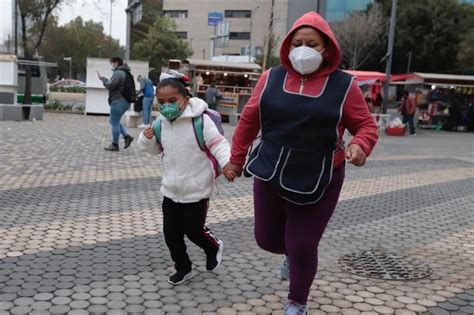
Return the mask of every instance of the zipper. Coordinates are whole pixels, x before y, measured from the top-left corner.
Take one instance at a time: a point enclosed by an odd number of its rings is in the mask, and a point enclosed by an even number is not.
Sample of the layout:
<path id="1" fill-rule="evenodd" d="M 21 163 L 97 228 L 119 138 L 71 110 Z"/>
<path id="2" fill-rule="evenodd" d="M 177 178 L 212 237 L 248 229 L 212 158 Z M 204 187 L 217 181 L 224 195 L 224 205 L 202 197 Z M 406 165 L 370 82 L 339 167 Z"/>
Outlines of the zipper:
<path id="1" fill-rule="evenodd" d="M 305 77 L 302 77 L 301 79 L 301 83 L 299 91 L 299 94 L 302 94 L 304 89 L 305 84 L 307 80 Z"/>

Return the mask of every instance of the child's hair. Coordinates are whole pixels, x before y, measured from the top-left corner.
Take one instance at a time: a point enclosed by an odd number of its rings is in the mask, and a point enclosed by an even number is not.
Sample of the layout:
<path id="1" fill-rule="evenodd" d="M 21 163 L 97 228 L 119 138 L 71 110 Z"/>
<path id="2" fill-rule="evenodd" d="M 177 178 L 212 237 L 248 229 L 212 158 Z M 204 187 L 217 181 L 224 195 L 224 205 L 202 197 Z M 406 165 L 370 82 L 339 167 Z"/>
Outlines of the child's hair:
<path id="1" fill-rule="evenodd" d="M 168 78 L 161 81 L 160 82 L 157 87 L 156 91 L 158 92 L 161 88 L 168 87 L 168 86 L 176 89 L 183 97 L 187 97 L 189 94 L 184 83 L 179 79 L 175 78 Z"/>

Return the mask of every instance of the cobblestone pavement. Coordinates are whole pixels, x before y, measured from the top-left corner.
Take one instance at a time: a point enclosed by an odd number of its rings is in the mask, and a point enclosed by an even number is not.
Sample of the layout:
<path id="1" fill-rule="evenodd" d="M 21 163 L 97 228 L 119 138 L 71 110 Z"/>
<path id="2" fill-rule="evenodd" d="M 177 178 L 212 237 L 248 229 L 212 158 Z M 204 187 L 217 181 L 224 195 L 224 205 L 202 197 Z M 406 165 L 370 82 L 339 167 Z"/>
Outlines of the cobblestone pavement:
<path id="1" fill-rule="evenodd" d="M 190 243 L 189 251 L 198 273 L 189 284 L 173 287 L 166 282 L 172 266 L 162 235 L 161 197 L 159 191 L 161 177 L 159 159 L 139 152 L 134 148 L 116 153 L 106 152 L 101 148 L 109 143 L 109 128 L 106 117 L 47 114 L 42 122 L 0 122 L 0 314 L 237 314 L 281 314 L 289 284 L 275 277 L 282 258 L 263 251 L 256 246 L 253 235 L 251 180 L 242 178 L 234 185 L 219 179 L 219 194 L 213 198 L 208 220 L 209 227 L 226 243 L 223 265 L 216 273 L 205 272 L 203 253 Z M 365 168 L 347 167 L 347 176 L 340 202 L 320 246 L 320 269 L 312 287 L 309 305 L 313 314 L 474 314 L 474 138 L 472 134 L 422 131 L 415 137 L 382 137 L 373 156 Z M 365 278 L 342 271 L 334 262 L 340 256 L 374 248 L 414 258 L 433 267 L 432 277 L 414 281 L 391 281 Z M 226 125 L 228 135 L 233 131 Z M 135 136 L 139 130 L 131 129 Z"/>

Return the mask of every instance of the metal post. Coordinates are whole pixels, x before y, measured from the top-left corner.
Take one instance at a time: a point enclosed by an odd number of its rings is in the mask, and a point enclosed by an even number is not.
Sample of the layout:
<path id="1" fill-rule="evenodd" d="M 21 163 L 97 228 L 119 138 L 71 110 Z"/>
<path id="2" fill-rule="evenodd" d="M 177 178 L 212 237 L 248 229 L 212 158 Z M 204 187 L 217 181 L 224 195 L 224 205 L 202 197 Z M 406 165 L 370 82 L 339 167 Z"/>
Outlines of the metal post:
<path id="1" fill-rule="evenodd" d="M 385 79 L 383 93 L 383 108 L 382 110 L 385 115 L 387 111 L 389 88 L 391 69 L 393 49 L 395 32 L 397 3 L 397 0 L 392 0 L 392 4 L 390 21 L 390 25 L 388 45 L 388 49 L 386 63 Z"/>
<path id="2" fill-rule="evenodd" d="M 15 54 L 17 57 L 18 53 L 18 5 L 17 0 L 13 0 L 14 10 L 14 38 Z"/>
<path id="3" fill-rule="evenodd" d="M 72 76 L 72 56 L 69 60 L 69 78 L 72 79 L 73 79 Z"/>
<path id="4" fill-rule="evenodd" d="M 112 23 L 113 5 L 113 1 L 115 0 L 110 0 L 110 23 L 109 34 L 110 32 L 109 41 L 110 41 L 109 46 L 109 54 L 111 58 L 112 56 Z"/>
<path id="5" fill-rule="evenodd" d="M 129 61 L 130 59 L 130 55 L 131 45 L 130 40 L 131 40 L 130 36 L 131 20 L 131 11 L 132 10 L 128 9 L 126 11 L 126 45 L 125 56 L 124 56 L 126 61 Z"/>
<path id="6" fill-rule="evenodd" d="M 253 10 L 251 10 L 250 24 L 250 28 L 249 45 L 249 63 L 251 63 L 252 49 L 252 36 L 253 20 Z"/>
<path id="7" fill-rule="evenodd" d="M 411 64 L 412 56 L 412 51 L 409 51 L 408 56 L 408 62 L 407 69 L 407 73 L 410 73 Z"/>

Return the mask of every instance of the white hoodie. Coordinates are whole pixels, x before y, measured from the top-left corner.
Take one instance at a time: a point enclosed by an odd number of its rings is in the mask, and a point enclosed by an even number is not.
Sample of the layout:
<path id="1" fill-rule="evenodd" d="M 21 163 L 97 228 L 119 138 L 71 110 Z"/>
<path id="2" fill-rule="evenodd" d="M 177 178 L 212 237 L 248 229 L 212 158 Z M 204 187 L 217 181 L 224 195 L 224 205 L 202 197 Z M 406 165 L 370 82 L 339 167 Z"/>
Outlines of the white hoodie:
<path id="1" fill-rule="evenodd" d="M 198 98 L 191 98 L 182 115 L 172 122 L 161 115 L 157 118 L 161 120 L 161 139 L 163 152 L 158 144 L 155 137 L 148 139 L 141 133 L 138 140 L 138 149 L 157 154 L 162 153 L 163 165 L 161 193 L 175 202 L 180 203 L 192 203 L 211 197 L 215 184 L 215 178 L 213 166 L 205 152 L 200 149 L 195 135 L 192 118 L 202 115 L 208 108 L 208 104 Z M 217 160 L 221 169 L 227 164 L 230 158 L 230 146 L 228 141 L 221 135 L 213 122 L 208 115 L 203 115 L 203 133 L 205 142 L 208 149 Z"/>

